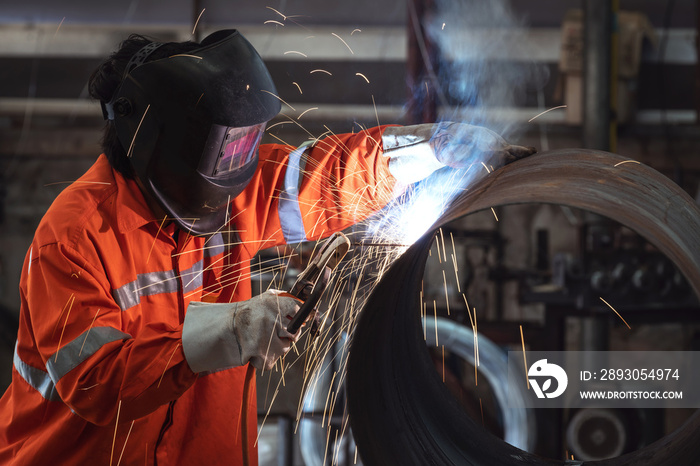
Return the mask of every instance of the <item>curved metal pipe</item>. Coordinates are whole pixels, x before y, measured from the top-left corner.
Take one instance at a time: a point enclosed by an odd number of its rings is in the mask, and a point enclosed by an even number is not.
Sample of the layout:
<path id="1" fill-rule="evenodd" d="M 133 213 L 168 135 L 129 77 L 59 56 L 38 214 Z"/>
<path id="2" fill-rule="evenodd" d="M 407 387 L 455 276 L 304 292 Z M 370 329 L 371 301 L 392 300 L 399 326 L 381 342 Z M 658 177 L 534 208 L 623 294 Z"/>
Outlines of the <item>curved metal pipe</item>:
<path id="1" fill-rule="evenodd" d="M 354 334 L 348 364 L 347 386 L 350 423 L 363 463 L 369 465 L 536 465 L 593 464 L 601 466 L 691 464 L 700 464 L 700 411 L 696 413 L 677 431 L 647 447 L 614 459 L 594 462 L 574 463 L 542 458 L 512 447 L 484 430 L 464 414 L 437 374 L 427 352 L 421 329 L 419 291 L 426 259 L 435 230 L 424 236 L 396 261 L 377 286 L 366 305 Z M 643 235 L 673 262 L 700 296 L 700 210 L 688 195 L 663 175 L 648 167 L 605 152 L 586 150 L 562 150 L 543 153 L 511 164 L 491 174 L 454 201 L 448 210 L 435 224 L 435 228 L 476 211 L 504 205 L 524 203 L 551 203 L 583 209 L 611 218 Z"/>

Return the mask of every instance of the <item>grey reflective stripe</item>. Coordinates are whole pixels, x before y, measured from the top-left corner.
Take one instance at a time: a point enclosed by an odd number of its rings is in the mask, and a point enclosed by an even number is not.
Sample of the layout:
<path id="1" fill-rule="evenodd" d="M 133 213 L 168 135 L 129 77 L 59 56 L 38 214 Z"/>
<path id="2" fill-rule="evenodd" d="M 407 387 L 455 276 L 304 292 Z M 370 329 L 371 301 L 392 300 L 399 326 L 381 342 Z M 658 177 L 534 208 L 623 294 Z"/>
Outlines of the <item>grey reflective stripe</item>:
<path id="1" fill-rule="evenodd" d="M 95 353 L 106 344 L 120 340 L 131 339 L 130 335 L 111 327 L 93 327 L 82 334 L 72 341 L 61 348 L 47 360 L 46 365 L 49 374 L 55 385 L 66 374 Z"/>
<path id="2" fill-rule="evenodd" d="M 169 271 L 154 272 L 137 275 L 137 279 L 117 289 L 113 290 L 113 297 L 123 312 L 124 311 L 138 304 L 142 296 L 147 296 L 178 291 L 179 285 L 175 272 L 171 270 Z"/>
<path id="3" fill-rule="evenodd" d="M 198 261 L 189 269 L 181 273 L 181 277 L 183 284 L 184 292 L 190 292 L 197 289 L 203 284 L 203 261 Z"/>
<path id="4" fill-rule="evenodd" d="M 54 383 L 47 372 L 29 365 L 22 361 L 17 352 L 17 345 L 16 343 L 14 352 L 13 363 L 15 368 L 19 374 L 28 384 L 39 392 L 45 400 L 54 401 L 60 401 L 60 397 L 57 392 Z"/>
<path id="5" fill-rule="evenodd" d="M 203 252 L 205 257 L 212 257 L 224 252 L 225 250 L 224 242 L 223 237 L 221 233 L 217 233 L 210 237 L 205 243 Z"/>
<path id="6" fill-rule="evenodd" d="M 307 240 L 302 217 L 301 211 L 298 200 L 298 194 L 303 172 L 305 167 L 306 161 L 303 155 L 307 147 L 305 144 L 290 153 L 284 179 L 284 186 L 279 198 L 279 204 L 278 211 L 281 227 L 285 240 L 288 244 L 301 242 Z"/>
<path id="7" fill-rule="evenodd" d="M 136 280 L 126 284 L 112 292 L 114 298 L 122 312 L 140 303 L 142 297 L 163 293 L 167 293 L 179 291 L 179 284 L 175 270 L 152 272 L 137 275 Z M 200 260 L 189 269 L 183 272 L 181 276 L 186 293 L 192 291 L 202 285 L 203 260 Z M 222 233 L 216 233 L 206 242 L 203 248 L 203 257 L 212 257 L 225 252 L 225 247 Z"/>

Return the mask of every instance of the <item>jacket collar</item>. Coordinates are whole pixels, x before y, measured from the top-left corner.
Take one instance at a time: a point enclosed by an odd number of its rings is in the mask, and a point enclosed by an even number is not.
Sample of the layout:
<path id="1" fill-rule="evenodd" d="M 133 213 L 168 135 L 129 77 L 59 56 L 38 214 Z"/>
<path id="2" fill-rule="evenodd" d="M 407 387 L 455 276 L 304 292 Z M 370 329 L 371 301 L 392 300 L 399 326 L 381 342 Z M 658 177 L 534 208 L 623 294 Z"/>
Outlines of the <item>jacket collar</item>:
<path id="1" fill-rule="evenodd" d="M 116 187 L 116 192 L 115 211 L 118 231 L 121 233 L 127 233 L 135 230 L 151 222 L 158 222 L 149 208 L 143 195 L 135 180 L 131 179 L 127 179 L 120 173 L 111 167 L 105 155 L 101 155 L 97 162 L 106 164 L 106 168 L 111 171 Z"/>

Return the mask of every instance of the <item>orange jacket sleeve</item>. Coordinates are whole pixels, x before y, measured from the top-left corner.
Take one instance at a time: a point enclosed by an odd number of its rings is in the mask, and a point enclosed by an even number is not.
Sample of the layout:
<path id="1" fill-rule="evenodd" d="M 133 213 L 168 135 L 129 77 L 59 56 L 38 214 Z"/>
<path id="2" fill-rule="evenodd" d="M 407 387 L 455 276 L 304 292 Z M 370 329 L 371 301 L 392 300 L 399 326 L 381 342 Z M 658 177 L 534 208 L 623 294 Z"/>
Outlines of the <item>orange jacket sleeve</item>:
<path id="1" fill-rule="evenodd" d="M 244 192 L 235 199 L 232 217 L 243 243 L 252 244 L 258 249 L 308 240 L 317 240 L 363 220 L 386 205 L 391 200 L 395 180 L 389 171 L 388 158 L 383 155 L 381 136 L 386 127 L 376 127 L 359 133 L 332 135 L 296 149 L 282 145 L 263 145 L 260 149 L 260 161 L 257 173 Z"/>
<path id="2" fill-rule="evenodd" d="M 187 366 L 181 346 L 182 325 L 170 326 L 164 323 L 154 323 L 140 326 L 138 322 L 126 322 L 129 316 L 118 307 L 111 294 L 111 286 L 103 272 L 98 268 L 100 263 L 95 257 L 87 258 L 65 244 L 49 243 L 39 248 L 32 246 L 32 254 L 24 269 L 21 290 L 22 306 L 30 311 L 32 327 L 29 331 L 42 361 L 33 363 L 38 367 L 45 366 L 61 400 L 79 416 L 94 424 L 103 425 L 113 422 L 119 410 L 120 420 L 135 419 L 143 416 L 181 395 L 195 381 L 196 376 Z M 120 329 L 139 329 L 133 336 Z M 27 348 L 27 358 L 35 353 Z"/>

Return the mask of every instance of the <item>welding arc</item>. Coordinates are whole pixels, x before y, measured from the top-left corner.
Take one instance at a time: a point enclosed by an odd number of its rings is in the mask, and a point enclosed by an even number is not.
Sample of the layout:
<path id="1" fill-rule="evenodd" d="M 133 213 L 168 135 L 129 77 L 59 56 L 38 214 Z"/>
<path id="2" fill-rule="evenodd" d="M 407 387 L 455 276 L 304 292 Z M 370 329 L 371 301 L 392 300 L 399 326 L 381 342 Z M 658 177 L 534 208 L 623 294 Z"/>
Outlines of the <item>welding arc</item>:
<path id="1" fill-rule="evenodd" d="M 435 225 L 435 230 L 424 235 L 395 262 L 374 289 L 361 315 L 352 339 L 346 381 L 350 422 L 361 459 L 365 465 L 565 465 L 562 461 L 542 458 L 515 448 L 487 432 L 466 414 L 444 384 L 428 353 L 421 330 L 419 291 L 427 257 L 437 228 L 465 215 L 497 206 L 527 203 L 559 204 L 590 211 L 613 219 L 643 236 L 669 258 L 684 275 L 696 294 L 700 295 L 700 211 L 692 198 L 663 175 L 644 165 L 630 165 L 623 171 L 613 166 L 624 158 L 600 151 L 573 149 L 547 152 L 509 164 L 486 177 L 455 200 Z M 697 411 L 683 426 L 660 441 L 619 457 L 585 464 L 604 466 L 643 464 L 653 466 L 676 464 L 700 464 L 700 411 Z"/>

